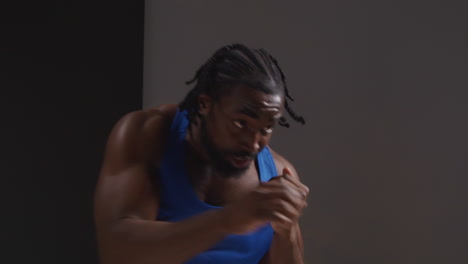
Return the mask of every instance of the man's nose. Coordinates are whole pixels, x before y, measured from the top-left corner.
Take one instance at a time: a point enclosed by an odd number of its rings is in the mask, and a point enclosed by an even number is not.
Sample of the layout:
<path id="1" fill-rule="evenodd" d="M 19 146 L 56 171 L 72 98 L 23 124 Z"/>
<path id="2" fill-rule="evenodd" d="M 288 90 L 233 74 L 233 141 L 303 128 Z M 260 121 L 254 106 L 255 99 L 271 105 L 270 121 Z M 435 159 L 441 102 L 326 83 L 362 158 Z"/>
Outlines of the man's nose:
<path id="1" fill-rule="evenodd" d="M 253 131 L 246 133 L 243 135 L 242 142 L 242 147 L 244 151 L 251 153 L 256 153 L 260 150 L 261 146 L 260 139 L 261 141 L 261 136 L 259 132 L 251 132 Z"/>

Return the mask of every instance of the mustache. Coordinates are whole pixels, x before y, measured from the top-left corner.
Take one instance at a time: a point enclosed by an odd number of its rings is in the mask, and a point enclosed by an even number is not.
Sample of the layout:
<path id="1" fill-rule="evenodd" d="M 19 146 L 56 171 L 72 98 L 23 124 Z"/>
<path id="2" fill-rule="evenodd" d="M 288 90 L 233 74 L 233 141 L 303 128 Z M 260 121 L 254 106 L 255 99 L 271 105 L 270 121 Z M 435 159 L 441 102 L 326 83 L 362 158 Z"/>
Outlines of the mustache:
<path id="1" fill-rule="evenodd" d="M 256 158 L 256 157 L 258 154 L 258 152 L 254 153 L 243 151 L 239 151 L 241 152 L 233 152 L 229 153 L 229 155 L 245 157 L 246 158 L 252 159 Z"/>

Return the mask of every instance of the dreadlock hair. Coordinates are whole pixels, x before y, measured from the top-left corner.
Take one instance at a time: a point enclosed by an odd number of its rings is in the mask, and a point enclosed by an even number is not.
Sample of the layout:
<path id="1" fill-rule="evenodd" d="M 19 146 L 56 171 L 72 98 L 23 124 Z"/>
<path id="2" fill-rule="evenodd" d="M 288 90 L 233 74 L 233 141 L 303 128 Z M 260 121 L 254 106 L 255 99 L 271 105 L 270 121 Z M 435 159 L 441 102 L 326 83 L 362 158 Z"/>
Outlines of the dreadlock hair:
<path id="1" fill-rule="evenodd" d="M 295 101 L 290 95 L 286 83 L 286 79 L 276 59 L 264 49 L 252 49 L 242 44 L 231 44 L 218 49 L 210 59 L 198 69 L 193 79 L 185 83 L 188 84 L 196 83 L 186 96 L 184 100 L 179 104 L 179 109 L 187 111 L 187 117 L 190 122 L 196 124 L 196 116 L 200 116 L 198 98 L 199 94 L 206 94 L 216 99 L 229 87 L 236 85 L 244 85 L 268 94 L 278 93 L 279 92 L 284 93 L 285 97 L 284 105 L 286 110 L 293 119 L 301 124 L 305 124 L 304 118 L 296 114 L 290 107 L 289 101 Z M 284 116 L 279 119 L 279 125 L 289 128 L 289 124 Z"/>

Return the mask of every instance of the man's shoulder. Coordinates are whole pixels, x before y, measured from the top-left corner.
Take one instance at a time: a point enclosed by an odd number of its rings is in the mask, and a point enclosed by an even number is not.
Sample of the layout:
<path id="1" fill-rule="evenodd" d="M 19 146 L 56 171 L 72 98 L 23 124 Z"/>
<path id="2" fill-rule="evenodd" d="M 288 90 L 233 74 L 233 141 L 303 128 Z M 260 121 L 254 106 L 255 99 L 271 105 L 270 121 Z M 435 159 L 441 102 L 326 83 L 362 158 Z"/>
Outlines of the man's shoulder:
<path id="1" fill-rule="evenodd" d="M 121 117 L 121 118 L 116 124 L 114 129 L 121 130 L 122 132 L 126 131 L 130 131 L 145 132 L 154 133 L 159 131 L 163 131 L 169 126 L 173 118 L 177 111 L 178 105 L 176 104 L 164 104 L 156 107 L 134 111 L 128 113 Z"/>
<path id="2" fill-rule="evenodd" d="M 289 168 L 295 175 L 292 176 L 298 176 L 296 171 L 292 163 L 283 156 L 274 150 L 269 146 L 269 150 L 274 160 L 276 167 L 278 173 L 281 174 L 284 168 Z"/>
<path id="3" fill-rule="evenodd" d="M 128 122 L 159 122 L 163 121 L 172 120 L 172 119 L 176 113 L 178 108 L 178 104 L 166 104 L 155 107 L 149 108 L 133 111 L 126 114 L 120 119 Z"/>
<path id="4" fill-rule="evenodd" d="M 140 110 L 127 113 L 117 122 L 112 130 L 107 143 L 107 155 L 113 156 L 120 155 L 116 160 L 138 161 L 147 160 L 151 160 L 154 162 L 159 162 L 165 145 L 165 139 L 170 129 L 171 122 L 177 110 L 177 105 L 164 105 L 153 108 Z"/>

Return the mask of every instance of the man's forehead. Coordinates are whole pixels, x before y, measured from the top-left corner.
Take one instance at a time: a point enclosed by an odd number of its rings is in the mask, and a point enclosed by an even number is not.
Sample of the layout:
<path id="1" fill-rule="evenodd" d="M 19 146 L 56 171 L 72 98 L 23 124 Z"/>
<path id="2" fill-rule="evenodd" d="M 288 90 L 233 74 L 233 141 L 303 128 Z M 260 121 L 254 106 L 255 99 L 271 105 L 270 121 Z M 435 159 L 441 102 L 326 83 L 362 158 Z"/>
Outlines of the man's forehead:
<path id="1" fill-rule="evenodd" d="M 263 112 L 276 112 L 281 110 L 282 106 L 282 102 L 281 100 L 271 101 L 264 101 L 258 102 L 245 100 L 241 102 L 235 106 L 235 111 L 244 112 L 248 111 Z"/>
<path id="2" fill-rule="evenodd" d="M 280 118 L 282 113 L 280 107 L 260 108 L 241 107 L 235 110 L 235 113 L 238 113 L 246 115 L 255 119 L 261 119 L 276 120 Z"/>
<path id="3" fill-rule="evenodd" d="M 283 108 L 283 96 L 278 94 L 264 94 L 261 96 L 243 96 L 245 97 L 237 96 L 228 96 L 231 98 L 226 98 L 224 105 L 230 113 L 238 113 L 247 115 L 253 118 L 259 119 L 261 116 L 270 119 L 277 119 L 281 116 Z"/>
<path id="4" fill-rule="evenodd" d="M 253 107 L 261 108 L 268 107 L 276 107 L 283 103 L 283 93 L 279 92 L 271 92 L 267 93 L 247 86 L 242 85 L 240 86 L 234 87 L 228 92 L 221 97 L 226 101 L 233 103 L 249 105 Z"/>

